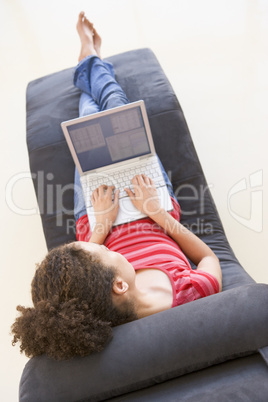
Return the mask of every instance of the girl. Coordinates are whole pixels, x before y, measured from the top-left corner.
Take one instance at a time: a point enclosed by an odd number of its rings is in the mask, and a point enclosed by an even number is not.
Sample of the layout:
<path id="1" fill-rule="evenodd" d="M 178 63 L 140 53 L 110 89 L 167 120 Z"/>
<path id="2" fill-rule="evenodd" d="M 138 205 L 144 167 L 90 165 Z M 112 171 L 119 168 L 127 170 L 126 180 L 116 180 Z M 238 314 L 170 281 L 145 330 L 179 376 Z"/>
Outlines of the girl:
<path id="1" fill-rule="evenodd" d="M 118 190 L 104 184 L 93 191 L 92 202 L 96 218 L 96 224 L 91 232 L 88 222 L 78 172 L 75 176 L 75 205 L 76 231 L 77 241 L 61 246 L 50 251 L 37 269 L 32 282 L 33 308 L 17 307 L 21 314 L 12 326 L 14 344 L 19 340 L 21 350 L 29 357 L 44 354 L 56 359 L 64 359 L 76 356 L 82 356 L 101 350 L 112 336 L 112 327 L 150 315 L 222 291 L 222 276 L 218 259 L 207 245 L 180 224 L 180 208 L 166 174 L 163 172 L 173 204 L 173 210 L 170 214 L 160 207 L 156 189 L 151 178 L 143 174 L 132 178 L 133 190 L 125 189 L 134 206 L 147 215 L 147 218 L 112 228 L 118 212 Z M 93 25 L 81 11 L 78 19 L 77 28 L 81 43 L 79 62 L 74 75 L 74 83 L 82 91 L 79 108 L 80 116 L 119 106 L 128 102 L 126 95 L 115 79 L 112 64 L 102 61 L 100 53 L 101 39 Z M 191 269 L 188 258 L 197 266 L 196 270 Z"/>

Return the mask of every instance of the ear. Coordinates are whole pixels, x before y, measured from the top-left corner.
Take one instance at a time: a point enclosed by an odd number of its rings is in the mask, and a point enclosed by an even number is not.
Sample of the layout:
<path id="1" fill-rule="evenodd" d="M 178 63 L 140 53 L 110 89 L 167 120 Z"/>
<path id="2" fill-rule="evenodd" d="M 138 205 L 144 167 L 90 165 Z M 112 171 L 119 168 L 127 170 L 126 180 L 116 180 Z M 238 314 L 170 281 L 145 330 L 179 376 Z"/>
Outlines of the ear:
<path id="1" fill-rule="evenodd" d="M 117 295 L 124 295 L 127 291 L 129 288 L 129 287 L 128 283 L 124 281 L 121 277 L 117 276 L 115 280 L 113 286 L 113 292 Z"/>

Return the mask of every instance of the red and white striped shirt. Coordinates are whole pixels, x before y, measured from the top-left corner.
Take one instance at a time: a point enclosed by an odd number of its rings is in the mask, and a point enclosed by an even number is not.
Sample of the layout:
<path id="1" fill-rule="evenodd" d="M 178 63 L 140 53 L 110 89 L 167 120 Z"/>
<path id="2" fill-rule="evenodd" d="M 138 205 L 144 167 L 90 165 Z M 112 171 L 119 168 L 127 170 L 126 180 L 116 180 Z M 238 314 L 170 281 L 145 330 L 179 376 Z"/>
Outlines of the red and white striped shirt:
<path id="1" fill-rule="evenodd" d="M 176 242 L 165 233 L 163 229 L 149 218 L 145 218 L 137 221 L 115 227 L 107 237 L 104 244 L 111 250 L 118 252 L 124 256 L 133 266 L 135 270 L 152 268 L 161 270 L 167 274 L 171 282 L 173 289 L 173 307 L 219 292 L 219 284 L 214 276 L 203 271 L 192 270 L 188 260 Z M 85 215 L 76 222 L 76 236 L 78 241 L 89 241 L 91 235 L 87 215 Z M 180 221 L 180 208 L 178 203 L 172 198 L 173 208 L 171 214 L 176 220 Z"/>

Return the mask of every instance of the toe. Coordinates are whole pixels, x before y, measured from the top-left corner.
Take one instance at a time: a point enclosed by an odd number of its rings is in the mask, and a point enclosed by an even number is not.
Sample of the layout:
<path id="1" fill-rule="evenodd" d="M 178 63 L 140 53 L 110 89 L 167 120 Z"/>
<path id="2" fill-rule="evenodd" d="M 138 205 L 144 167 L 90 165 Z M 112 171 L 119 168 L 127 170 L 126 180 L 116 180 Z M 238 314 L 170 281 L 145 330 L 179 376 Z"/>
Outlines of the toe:
<path id="1" fill-rule="evenodd" d="M 94 36 L 101 38 L 100 37 L 98 33 L 94 27 L 93 26 L 93 30 Z"/>
<path id="2" fill-rule="evenodd" d="M 84 21 L 90 30 L 93 30 L 93 22 L 92 24 L 84 14 Z"/>
<path id="3" fill-rule="evenodd" d="M 79 14 L 79 19 L 82 20 L 84 18 L 85 14 L 84 10 L 83 12 L 82 10 Z"/>
<path id="4" fill-rule="evenodd" d="M 94 31 L 93 30 L 93 23 L 91 23 L 88 19 L 88 23 L 90 30 Z"/>

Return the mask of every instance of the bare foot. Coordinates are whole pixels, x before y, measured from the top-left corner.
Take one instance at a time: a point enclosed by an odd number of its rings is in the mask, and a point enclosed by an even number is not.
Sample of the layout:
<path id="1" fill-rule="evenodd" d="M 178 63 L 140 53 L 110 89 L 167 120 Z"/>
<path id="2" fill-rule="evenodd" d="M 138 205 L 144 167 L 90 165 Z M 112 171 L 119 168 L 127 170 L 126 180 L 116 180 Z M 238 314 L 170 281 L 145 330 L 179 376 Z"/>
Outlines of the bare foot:
<path id="1" fill-rule="evenodd" d="M 80 12 L 78 19 L 77 25 L 76 27 L 80 38 L 81 44 L 81 49 L 78 61 L 80 61 L 86 57 L 86 56 L 93 55 L 98 55 L 97 51 L 95 50 L 94 43 L 94 35 L 95 37 L 93 25 L 85 16 L 85 12 Z M 99 42 L 98 38 L 97 40 L 97 44 Z M 96 35 L 100 38 L 98 34 Z M 100 49 L 100 44 L 99 47 Z"/>
<path id="2" fill-rule="evenodd" d="M 95 28 L 93 26 L 93 35 L 94 33 L 93 39 L 94 43 L 94 47 L 99 57 L 100 58 L 101 58 L 101 54 L 100 52 L 102 40 L 100 36 L 97 32 Z"/>

